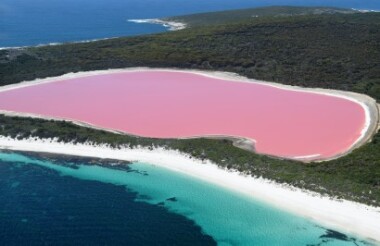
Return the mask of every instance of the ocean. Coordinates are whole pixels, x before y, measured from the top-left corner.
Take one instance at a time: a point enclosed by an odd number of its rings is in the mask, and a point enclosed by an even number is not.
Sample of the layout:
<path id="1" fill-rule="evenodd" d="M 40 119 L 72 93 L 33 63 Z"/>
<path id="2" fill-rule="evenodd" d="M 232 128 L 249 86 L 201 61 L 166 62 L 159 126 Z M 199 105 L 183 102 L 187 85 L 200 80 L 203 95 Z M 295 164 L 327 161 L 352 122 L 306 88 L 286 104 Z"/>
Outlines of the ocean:
<path id="1" fill-rule="evenodd" d="M 0 245 L 179 245 L 355 245 L 371 245 L 351 235 L 321 226 L 311 221 L 274 208 L 269 205 L 194 178 L 158 167 L 148 163 L 125 163 L 117 161 L 4 151 L 0 155 Z"/>
<path id="2" fill-rule="evenodd" d="M 380 10 L 380 1 L 372 0 L 309 0 L 305 1 L 297 0 L 196 0 L 189 1 L 175 0 L 58 0 L 1 0 L 0 5 L 0 47 L 34 46 L 35 45 L 89 40 L 125 36 L 139 35 L 166 31 L 166 28 L 159 25 L 130 23 L 127 19 L 156 18 L 202 12 L 265 6 L 276 5 L 319 6 L 333 6 L 351 8 Z"/>

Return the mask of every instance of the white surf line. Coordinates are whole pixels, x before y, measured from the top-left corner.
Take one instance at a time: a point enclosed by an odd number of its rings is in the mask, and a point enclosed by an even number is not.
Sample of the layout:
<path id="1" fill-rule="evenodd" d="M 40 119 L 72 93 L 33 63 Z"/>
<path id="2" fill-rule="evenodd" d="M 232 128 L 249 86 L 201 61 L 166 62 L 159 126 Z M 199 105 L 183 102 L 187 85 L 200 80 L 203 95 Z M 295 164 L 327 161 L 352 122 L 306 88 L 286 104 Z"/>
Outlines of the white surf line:
<path id="1" fill-rule="evenodd" d="M 156 24 L 161 25 L 167 28 L 168 28 L 169 31 L 175 31 L 184 29 L 188 26 L 185 23 L 173 21 L 167 21 L 160 19 L 128 19 L 127 22 L 139 23 Z"/>
<path id="2" fill-rule="evenodd" d="M 370 9 L 361 9 L 351 8 L 352 10 L 357 11 L 361 13 L 376 13 L 380 12 L 380 10 Z"/>
<path id="3" fill-rule="evenodd" d="M 369 138 L 369 131 L 372 124 L 378 124 L 379 117 L 379 113 L 376 102 L 374 99 L 366 95 L 352 92 L 317 88 L 307 88 L 295 86 L 285 85 L 277 83 L 251 79 L 231 72 L 211 71 L 207 71 L 188 69 L 159 68 L 139 67 L 131 67 L 133 68 L 99 70 L 73 73 L 68 73 L 60 76 L 41 79 L 37 79 L 30 81 L 24 81 L 16 84 L 12 84 L 0 87 L 0 92 L 10 90 L 41 84 L 50 83 L 68 79 L 73 79 L 77 78 L 116 73 L 133 72 L 142 72 L 157 71 L 183 73 L 191 73 L 224 81 L 228 80 L 232 82 L 247 83 L 252 83 L 272 87 L 283 90 L 293 91 L 306 93 L 310 93 L 339 98 L 351 101 L 359 105 L 363 108 L 365 116 L 365 123 L 360 135 L 348 150 L 333 157 L 328 159 L 323 159 L 319 161 L 326 161 L 338 158 L 349 153 L 354 149 L 361 146 L 365 142 L 365 138 Z M 372 119 L 368 103 L 374 104 L 377 112 L 376 119 Z M 289 157 L 280 157 L 284 159 Z M 305 159 L 297 159 L 301 161 Z M 374 132 L 377 127 L 375 127 Z"/>
<path id="4" fill-rule="evenodd" d="M 281 184 L 265 179 L 248 176 L 235 171 L 229 171 L 221 168 L 209 161 L 204 161 L 194 158 L 189 155 L 173 150 L 168 150 L 160 147 L 152 149 L 137 147 L 139 148 L 130 148 L 126 147 L 119 149 L 110 147 L 109 145 L 95 145 L 91 143 L 80 144 L 68 143 L 60 143 L 55 140 L 33 138 L 21 140 L 0 136 L 0 149 L 51 153 L 99 158 L 116 159 L 128 161 L 134 161 L 151 164 L 197 178 L 252 198 L 263 201 L 273 206 L 316 222 L 323 226 L 361 237 L 367 240 L 372 240 L 380 242 L 380 229 L 379 225 L 380 217 L 380 207 L 374 207 L 354 202 L 343 200 L 339 200 L 312 192 L 293 187 L 289 185 Z"/>
<path id="5" fill-rule="evenodd" d="M 41 47 L 56 46 L 68 44 L 74 44 L 87 43 L 105 40 L 109 40 L 124 37 L 122 36 L 118 37 L 116 36 L 114 37 L 101 38 L 91 39 L 81 40 L 75 41 L 59 42 L 43 43 L 35 45 L 18 46 L 0 47 L 0 50 L 12 50 L 32 48 L 37 47 Z M 126 37 L 128 37 L 127 35 Z"/>

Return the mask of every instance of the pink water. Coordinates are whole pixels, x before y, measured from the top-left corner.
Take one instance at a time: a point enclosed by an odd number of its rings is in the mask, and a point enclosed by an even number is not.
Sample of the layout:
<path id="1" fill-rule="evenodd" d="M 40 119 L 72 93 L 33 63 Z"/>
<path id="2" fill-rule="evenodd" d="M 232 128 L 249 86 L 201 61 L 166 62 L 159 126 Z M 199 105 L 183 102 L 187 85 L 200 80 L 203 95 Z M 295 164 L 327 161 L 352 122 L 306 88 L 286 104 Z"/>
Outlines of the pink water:
<path id="1" fill-rule="evenodd" d="M 145 71 L 141 72 L 123 72 L 70 79 L 0 92 L 0 109 L 82 121 L 98 126 L 143 136 L 163 138 L 170 138 L 206 135 L 226 135 L 247 137 L 256 141 L 255 148 L 257 152 L 284 157 L 294 157 L 314 155 L 320 155 L 317 159 L 331 157 L 347 150 L 359 137 L 365 123 L 365 112 L 359 104 L 345 99 L 317 94 L 284 90 L 260 84 L 235 82 L 184 72 L 154 71 Z"/>

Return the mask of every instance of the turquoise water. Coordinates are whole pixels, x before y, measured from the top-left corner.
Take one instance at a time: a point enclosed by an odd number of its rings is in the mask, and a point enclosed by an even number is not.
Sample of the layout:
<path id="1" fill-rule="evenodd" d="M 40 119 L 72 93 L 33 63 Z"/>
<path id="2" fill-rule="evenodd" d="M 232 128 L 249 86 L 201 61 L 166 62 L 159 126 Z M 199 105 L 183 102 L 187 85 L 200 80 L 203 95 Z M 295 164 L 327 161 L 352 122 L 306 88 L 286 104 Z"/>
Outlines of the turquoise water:
<path id="1" fill-rule="evenodd" d="M 128 169 L 107 167 L 98 165 L 89 165 L 89 161 L 78 159 L 69 161 L 57 159 L 51 160 L 14 153 L 0 153 L 0 168 L 3 163 L 10 163 L 14 166 L 21 166 L 25 168 L 39 167 L 60 174 L 55 179 L 73 178 L 78 181 L 85 182 L 96 182 L 99 186 L 105 185 L 116 188 L 125 187 L 124 193 L 133 192 L 137 193 L 134 202 L 165 208 L 162 213 L 167 212 L 179 215 L 194 222 L 200 227 L 204 235 L 209 235 L 220 245 L 367 245 L 366 243 L 352 237 L 319 226 L 307 220 L 276 209 L 252 199 L 226 190 L 214 185 L 180 174 L 148 164 L 138 163 L 129 164 Z M 163 220 L 161 223 L 163 234 L 172 232 L 165 231 L 168 221 Z M 14 189 L 20 186 L 20 181 L 13 180 L 10 189 Z M 70 192 L 70 189 L 76 189 L 76 186 L 68 188 L 66 192 Z M 45 180 L 40 177 L 41 186 Z M 112 216 L 112 211 L 109 211 L 109 216 Z M 176 226 L 182 227 L 182 222 Z M 147 209 L 146 214 L 151 212 Z M 128 214 L 134 211 L 127 211 Z"/>
<path id="2" fill-rule="evenodd" d="M 275 5 L 321 6 L 333 6 L 349 8 L 372 9 L 380 9 L 380 0 L 309 0 L 305 1 L 297 0 L 195 0 L 188 1 L 178 0 L 64 0 L 0 0 L 0 47 L 26 46 L 59 42 L 77 41 L 152 33 L 162 32 L 166 29 L 158 25 L 128 23 L 126 19 L 156 18 L 202 12 Z"/>

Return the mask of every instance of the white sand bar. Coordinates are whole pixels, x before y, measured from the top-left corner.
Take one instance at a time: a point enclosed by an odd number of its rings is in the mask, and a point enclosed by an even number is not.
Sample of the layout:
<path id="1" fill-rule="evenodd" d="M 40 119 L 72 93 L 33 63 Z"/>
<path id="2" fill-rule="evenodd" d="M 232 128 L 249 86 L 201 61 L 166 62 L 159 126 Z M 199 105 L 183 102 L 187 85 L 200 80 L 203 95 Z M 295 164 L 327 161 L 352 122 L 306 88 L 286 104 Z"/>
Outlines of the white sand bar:
<path id="1" fill-rule="evenodd" d="M 380 242 L 380 207 L 372 207 L 359 203 L 343 200 L 338 200 L 327 197 L 323 197 L 319 194 L 288 186 L 289 185 L 282 185 L 260 178 L 249 177 L 236 172 L 227 171 L 210 162 L 205 162 L 192 158 L 188 155 L 176 151 L 159 148 L 151 150 L 144 148 L 138 148 L 132 149 L 128 148 L 114 149 L 108 146 L 97 146 L 90 144 L 85 144 L 59 143 L 53 140 L 41 140 L 36 138 L 24 140 L 17 140 L 0 136 L 0 148 L 14 150 L 52 153 L 101 158 L 106 158 L 149 163 L 178 172 L 195 177 L 245 195 L 268 203 L 279 208 L 310 219 L 324 226 L 344 232 L 359 236 L 365 239 L 372 240 L 378 243 Z"/>

